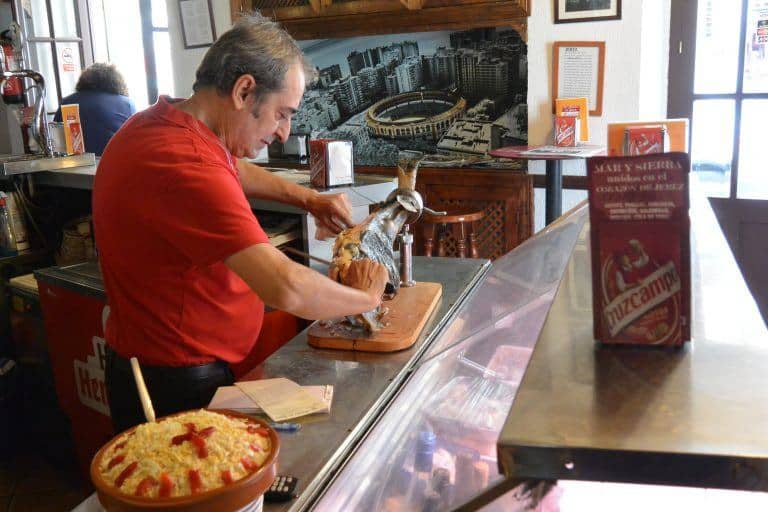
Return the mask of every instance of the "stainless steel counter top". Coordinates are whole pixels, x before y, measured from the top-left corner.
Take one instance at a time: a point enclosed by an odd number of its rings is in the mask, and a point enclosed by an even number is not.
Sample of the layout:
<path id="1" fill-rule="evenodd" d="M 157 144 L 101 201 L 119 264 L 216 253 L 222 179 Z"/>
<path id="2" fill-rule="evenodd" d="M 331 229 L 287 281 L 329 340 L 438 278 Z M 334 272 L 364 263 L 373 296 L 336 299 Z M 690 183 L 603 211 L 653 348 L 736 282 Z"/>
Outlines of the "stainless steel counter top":
<path id="1" fill-rule="evenodd" d="M 524 479 L 567 479 L 646 483 L 768 491 L 768 333 L 705 197 L 694 190 L 691 198 L 693 311 L 692 342 L 681 349 L 598 346 L 593 342 L 588 227 L 583 229 L 498 442 L 500 467 L 506 475 Z"/>
<path id="2" fill-rule="evenodd" d="M 386 354 L 314 349 L 307 344 L 306 331 L 301 333 L 241 380 L 275 377 L 287 377 L 303 385 L 334 384 L 334 395 L 331 414 L 298 419 L 303 428 L 295 433 L 281 434 L 281 449 L 279 457 L 279 473 L 297 476 L 298 480 L 297 492 L 301 494 L 297 500 L 283 504 L 264 505 L 267 511 L 303 509 L 307 507 L 359 441 L 360 437 L 377 418 L 379 410 L 393 395 L 418 358 L 442 329 L 446 321 L 471 292 L 490 266 L 487 260 L 415 257 L 414 262 L 414 278 L 423 281 L 437 281 L 443 284 L 443 295 L 437 308 L 415 345 L 408 350 Z"/>
<path id="3" fill-rule="evenodd" d="M 23 155 L 19 156 L 9 155 L 0 156 L 0 175 L 7 177 L 13 175 L 35 173 L 49 171 L 68 171 L 74 169 L 95 167 L 95 155 L 92 153 L 79 154 L 56 157 L 45 157 L 38 155 Z"/>
<path id="4" fill-rule="evenodd" d="M 55 285 L 77 293 L 91 296 L 106 301 L 106 296 L 99 266 L 97 262 L 88 262 L 62 267 L 53 266 L 37 270 L 34 273 L 36 280 Z"/>
<path id="5" fill-rule="evenodd" d="M 36 173 L 34 179 L 36 184 L 69 188 L 73 188 L 87 190 L 91 190 L 93 186 L 93 181 L 97 167 L 97 163 L 93 165 L 85 166 Z"/>
<path id="6" fill-rule="evenodd" d="M 382 189 L 384 197 L 393 189 L 396 179 L 392 177 L 357 174 L 353 185 L 332 188 L 320 191 L 320 193 L 328 193 L 347 192 L 353 205 L 360 203 L 370 204 L 382 200 L 379 196 L 378 189 Z M 99 161 L 94 164 L 68 168 L 61 168 L 54 171 L 48 171 L 36 172 L 34 180 L 38 184 L 43 185 L 91 190 L 93 186 L 93 182 Z M 276 211 L 284 211 L 294 213 L 303 211 L 294 207 L 270 201 L 250 200 L 252 208 Z M 287 180 L 303 186 L 309 186 L 303 180 L 291 178 L 291 173 L 281 170 L 276 173 Z M 367 194 L 362 188 L 372 187 L 371 194 Z M 354 194 L 355 189 L 364 195 Z"/>

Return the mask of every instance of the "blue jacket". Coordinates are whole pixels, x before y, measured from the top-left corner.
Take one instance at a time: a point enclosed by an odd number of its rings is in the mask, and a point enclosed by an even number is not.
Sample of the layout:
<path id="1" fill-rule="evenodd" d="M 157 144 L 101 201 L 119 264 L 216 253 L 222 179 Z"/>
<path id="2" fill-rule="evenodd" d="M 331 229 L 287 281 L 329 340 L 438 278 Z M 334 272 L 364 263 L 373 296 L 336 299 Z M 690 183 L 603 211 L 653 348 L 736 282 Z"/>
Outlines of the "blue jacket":
<path id="1" fill-rule="evenodd" d="M 125 96 L 98 91 L 87 90 L 74 93 L 62 99 L 61 104 L 79 104 L 80 120 L 84 138 L 85 150 L 100 156 L 108 142 L 127 119 L 136 112 L 135 104 L 131 99 Z M 53 121 L 61 122 L 61 110 L 59 108 Z"/>

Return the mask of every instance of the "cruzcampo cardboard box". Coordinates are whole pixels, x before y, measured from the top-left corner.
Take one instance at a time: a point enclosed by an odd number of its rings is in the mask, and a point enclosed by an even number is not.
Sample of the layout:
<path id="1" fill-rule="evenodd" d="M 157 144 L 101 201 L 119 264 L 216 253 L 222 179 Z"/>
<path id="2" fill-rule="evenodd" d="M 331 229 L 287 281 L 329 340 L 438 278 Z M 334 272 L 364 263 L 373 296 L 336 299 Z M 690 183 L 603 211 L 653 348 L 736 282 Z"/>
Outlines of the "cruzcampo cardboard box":
<path id="1" fill-rule="evenodd" d="M 594 157 L 587 160 L 591 245 L 594 336 L 596 340 L 609 344 L 680 345 L 690 340 L 691 312 L 689 192 L 688 187 L 689 158 L 687 153 L 664 153 L 630 157 Z"/>

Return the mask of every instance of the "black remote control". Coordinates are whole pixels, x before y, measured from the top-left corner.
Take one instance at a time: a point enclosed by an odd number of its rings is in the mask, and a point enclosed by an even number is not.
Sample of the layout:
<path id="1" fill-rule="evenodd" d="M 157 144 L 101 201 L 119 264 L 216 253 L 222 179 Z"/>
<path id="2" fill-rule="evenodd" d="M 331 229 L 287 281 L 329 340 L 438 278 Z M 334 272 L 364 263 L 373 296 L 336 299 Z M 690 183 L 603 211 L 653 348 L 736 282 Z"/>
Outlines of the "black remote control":
<path id="1" fill-rule="evenodd" d="M 297 483 L 297 477 L 282 475 L 277 475 L 274 481 L 264 495 L 264 501 L 268 503 L 286 502 L 296 497 L 294 493 Z"/>

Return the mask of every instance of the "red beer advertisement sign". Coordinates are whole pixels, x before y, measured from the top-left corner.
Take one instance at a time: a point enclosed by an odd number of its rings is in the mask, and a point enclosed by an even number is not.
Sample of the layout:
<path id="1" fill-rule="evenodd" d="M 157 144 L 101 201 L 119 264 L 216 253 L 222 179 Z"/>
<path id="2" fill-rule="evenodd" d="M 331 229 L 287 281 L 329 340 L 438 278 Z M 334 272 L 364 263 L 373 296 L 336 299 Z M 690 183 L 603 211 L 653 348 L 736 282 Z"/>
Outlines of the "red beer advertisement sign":
<path id="1" fill-rule="evenodd" d="M 686 153 L 664 153 L 632 157 L 594 157 L 587 160 L 591 240 L 594 330 L 595 339 L 608 344 L 678 345 L 690 340 L 690 232 L 688 184 L 689 158 Z"/>

